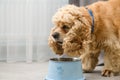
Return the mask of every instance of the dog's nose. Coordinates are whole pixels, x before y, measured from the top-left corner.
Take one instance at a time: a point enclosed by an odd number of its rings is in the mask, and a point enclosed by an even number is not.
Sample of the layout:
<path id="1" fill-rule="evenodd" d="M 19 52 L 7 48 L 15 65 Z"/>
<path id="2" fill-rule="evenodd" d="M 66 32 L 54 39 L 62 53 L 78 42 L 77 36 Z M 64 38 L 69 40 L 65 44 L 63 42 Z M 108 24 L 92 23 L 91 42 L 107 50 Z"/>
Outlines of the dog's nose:
<path id="1" fill-rule="evenodd" d="M 56 32 L 52 34 L 53 38 L 57 39 L 58 37 L 59 39 L 59 34 L 60 33 Z"/>

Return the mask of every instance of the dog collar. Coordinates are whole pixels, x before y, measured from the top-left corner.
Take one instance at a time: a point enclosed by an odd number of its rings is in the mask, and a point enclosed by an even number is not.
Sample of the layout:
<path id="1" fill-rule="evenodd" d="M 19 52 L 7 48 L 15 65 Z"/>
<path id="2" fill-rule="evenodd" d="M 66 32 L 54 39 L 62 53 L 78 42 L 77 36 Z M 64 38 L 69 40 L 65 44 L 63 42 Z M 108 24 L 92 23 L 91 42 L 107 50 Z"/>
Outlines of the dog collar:
<path id="1" fill-rule="evenodd" d="M 92 19 L 92 23 L 91 27 L 92 25 L 91 32 L 92 34 L 94 31 L 94 16 L 92 10 L 91 10 L 87 8 L 85 8 L 89 11 L 88 12 L 90 15 Z"/>

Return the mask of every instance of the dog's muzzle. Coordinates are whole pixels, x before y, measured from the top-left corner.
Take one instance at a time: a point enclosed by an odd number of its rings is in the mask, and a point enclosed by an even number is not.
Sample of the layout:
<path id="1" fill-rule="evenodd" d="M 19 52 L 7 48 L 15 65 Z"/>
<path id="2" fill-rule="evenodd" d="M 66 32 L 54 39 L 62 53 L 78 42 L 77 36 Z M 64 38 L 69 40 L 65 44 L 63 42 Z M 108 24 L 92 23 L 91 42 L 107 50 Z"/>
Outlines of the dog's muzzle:
<path id="1" fill-rule="evenodd" d="M 52 34 L 53 40 L 58 43 L 61 44 L 64 42 L 60 40 L 59 41 L 60 36 L 61 35 L 57 32 L 56 32 Z"/>

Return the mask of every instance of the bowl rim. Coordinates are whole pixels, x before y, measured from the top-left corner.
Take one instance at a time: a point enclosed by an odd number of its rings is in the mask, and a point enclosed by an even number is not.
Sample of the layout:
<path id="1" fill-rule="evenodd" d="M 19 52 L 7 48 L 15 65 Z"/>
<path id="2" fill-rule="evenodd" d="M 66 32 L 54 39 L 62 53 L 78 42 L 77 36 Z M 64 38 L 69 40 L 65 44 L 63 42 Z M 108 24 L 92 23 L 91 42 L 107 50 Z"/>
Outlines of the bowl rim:
<path id="1" fill-rule="evenodd" d="M 50 61 L 61 62 L 72 62 L 81 61 L 81 59 L 79 58 L 50 58 Z"/>

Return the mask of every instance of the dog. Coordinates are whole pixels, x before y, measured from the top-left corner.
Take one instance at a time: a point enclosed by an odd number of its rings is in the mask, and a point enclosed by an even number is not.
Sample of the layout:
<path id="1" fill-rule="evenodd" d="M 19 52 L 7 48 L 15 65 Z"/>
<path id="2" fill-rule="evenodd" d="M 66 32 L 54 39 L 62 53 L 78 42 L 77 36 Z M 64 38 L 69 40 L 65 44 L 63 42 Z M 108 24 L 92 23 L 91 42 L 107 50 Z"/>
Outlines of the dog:
<path id="1" fill-rule="evenodd" d="M 104 67 L 101 73 L 102 76 L 107 76 L 107 77 L 116 75 L 116 74 L 120 73 L 120 0 L 111 0 L 107 1 L 99 1 L 90 5 L 84 7 L 78 7 L 74 5 L 67 5 L 61 8 L 57 11 L 53 17 L 53 22 L 55 26 L 55 27 L 52 28 L 48 41 L 49 45 L 53 51 L 57 54 L 61 55 L 64 53 L 68 55 L 69 56 L 76 57 L 80 57 L 82 62 L 82 67 L 84 72 L 89 72 L 93 71 L 96 66 L 98 62 L 98 57 L 100 53 L 101 50 L 104 50 Z"/>

